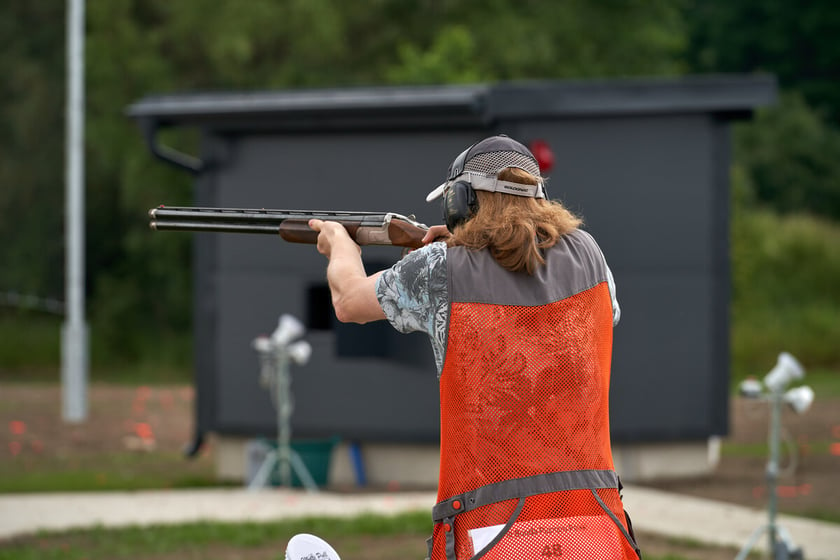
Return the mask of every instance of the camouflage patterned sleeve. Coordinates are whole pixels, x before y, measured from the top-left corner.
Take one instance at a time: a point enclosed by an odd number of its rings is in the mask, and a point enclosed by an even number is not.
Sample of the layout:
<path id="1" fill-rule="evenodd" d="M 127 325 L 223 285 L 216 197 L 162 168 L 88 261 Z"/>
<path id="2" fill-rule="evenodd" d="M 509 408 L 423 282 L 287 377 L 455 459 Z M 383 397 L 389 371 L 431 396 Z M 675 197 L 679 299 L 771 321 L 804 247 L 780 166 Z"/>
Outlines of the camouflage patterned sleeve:
<path id="1" fill-rule="evenodd" d="M 446 245 L 442 243 L 434 243 L 420 249 L 413 251 L 381 275 L 376 284 L 377 298 L 389 322 L 400 332 L 405 333 L 419 331 L 427 333 L 431 340 L 438 372 L 441 371 L 445 349 L 446 327 L 448 319 L 449 303 L 446 264 Z"/>

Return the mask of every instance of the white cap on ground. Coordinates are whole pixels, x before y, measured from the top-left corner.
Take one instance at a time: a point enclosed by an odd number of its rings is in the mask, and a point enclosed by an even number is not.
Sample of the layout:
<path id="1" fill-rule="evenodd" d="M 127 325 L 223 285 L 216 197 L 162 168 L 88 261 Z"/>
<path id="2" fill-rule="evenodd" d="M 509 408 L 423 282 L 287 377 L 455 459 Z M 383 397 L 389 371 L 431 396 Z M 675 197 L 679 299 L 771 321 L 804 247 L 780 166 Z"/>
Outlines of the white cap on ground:
<path id="1" fill-rule="evenodd" d="M 338 553 L 324 540 L 314 535 L 303 533 L 293 536 L 288 542 L 285 553 L 285 560 L 340 560 Z"/>

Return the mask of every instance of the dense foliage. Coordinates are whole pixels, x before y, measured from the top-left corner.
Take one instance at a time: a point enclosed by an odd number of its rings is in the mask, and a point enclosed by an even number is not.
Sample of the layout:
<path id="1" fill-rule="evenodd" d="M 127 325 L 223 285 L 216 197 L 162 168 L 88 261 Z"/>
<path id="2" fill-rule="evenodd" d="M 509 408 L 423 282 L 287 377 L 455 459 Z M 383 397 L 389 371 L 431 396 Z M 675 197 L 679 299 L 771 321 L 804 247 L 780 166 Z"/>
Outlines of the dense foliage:
<path id="1" fill-rule="evenodd" d="M 691 0 L 685 11 L 689 32 L 686 62 L 692 72 L 769 72 L 776 76 L 786 94 L 778 106 L 761 111 L 755 123 L 744 127 L 738 139 L 738 157 L 751 181 L 756 201 L 782 212 L 803 211 L 840 221 L 840 56 L 840 14 L 833 0 L 816 0 L 805 3 L 788 0 L 769 2 L 762 0 Z"/>
<path id="2" fill-rule="evenodd" d="M 701 72 L 753 72 L 761 70 L 774 73 L 784 88 L 799 91 L 811 106 L 823 114 L 835 125 L 840 121 L 840 89 L 837 84 L 840 55 L 840 43 L 837 39 L 840 28 L 840 15 L 833 0 L 810 0 L 806 2 L 791 0 L 740 0 L 736 1 L 716 0 L 690 0 L 685 13 L 689 23 L 690 47 L 685 54 L 691 70 Z"/>
<path id="3" fill-rule="evenodd" d="M 159 237 L 147 234 L 144 210 L 163 200 L 173 203 L 190 201 L 190 177 L 150 159 L 134 123 L 125 117 L 126 106 L 148 94 L 195 90 L 240 90 L 372 84 L 486 82 L 502 80 L 671 75 L 699 72 L 773 72 L 787 92 L 778 107 L 761 112 L 753 123 L 738 127 L 736 153 L 746 200 L 782 211 L 802 210 L 840 219 L 840 150 L 840 87 L 837 83 L 840 17 L 829 0 L 800 4 L 794 1 L 654 0 L 643 2 L 572 0 L 481 0 L 440 1 L 376 0 L 364 4 L 334 0 L 221 0 L 210 4 L 201 0 L 113 0 L 87 3 L 86 60 L 86 174 L 87 226 L 86 268 L 89 315 L 94 326 L 95 360 L 134 360 L 145 353 L 141 333 L 149 329 L 168 329 L 175 339 L 183 339 L 190 331 L 190 264 L 188 236 Z M 0 3 L 0 172 L 0 292 L 13 291 L 63 299 L 65 23 L 64 2 L 52 0 Z M 169 142 L 189 148 L 196 139 L 176 131 Z"/>

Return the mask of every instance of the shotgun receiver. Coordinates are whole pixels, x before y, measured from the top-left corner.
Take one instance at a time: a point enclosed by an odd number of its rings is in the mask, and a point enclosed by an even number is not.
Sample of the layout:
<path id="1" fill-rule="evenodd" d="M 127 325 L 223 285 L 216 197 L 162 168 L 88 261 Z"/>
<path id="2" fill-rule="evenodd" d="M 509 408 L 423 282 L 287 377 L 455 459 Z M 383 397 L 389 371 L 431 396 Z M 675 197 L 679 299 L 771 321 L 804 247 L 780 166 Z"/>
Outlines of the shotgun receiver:
<path id="1" fill-rule="evenodd" d="M 422 240 L 428 230 L 427 226 L 409 217 L 394 213 L 335 211 L 313 211 L 266 209 L 211 208 L 203 207 L 169 207 L 162 205 L 149 211 L 151 229 L 161 231 L 222 232 L 274 234 L 289 242 L 315 244 L 318 234 L 308 226 L 308 220 L 315 219 L 338 222 L 343 225 L 355 242 L 360 245 L 391 245 L 415 249 L 423 246 Z"/>

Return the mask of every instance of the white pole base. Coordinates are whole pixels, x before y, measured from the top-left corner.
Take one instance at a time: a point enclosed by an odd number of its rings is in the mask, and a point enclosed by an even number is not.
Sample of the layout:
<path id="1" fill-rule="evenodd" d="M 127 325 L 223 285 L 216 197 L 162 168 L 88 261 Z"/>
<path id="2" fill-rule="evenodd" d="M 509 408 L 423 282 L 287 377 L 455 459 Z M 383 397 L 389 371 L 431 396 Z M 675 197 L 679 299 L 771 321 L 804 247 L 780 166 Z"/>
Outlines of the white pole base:
<path id="1" fill-rule="evenodd" d="M 87 419 L 88 405 L 87 393 L 88 377 L 88 329 L 85 323 L 72 322 L 62 325 L 62 369 L 61 373 L 62 391 L 62 414 L 64 422 L 75 423 L 82 422 Z"/>

